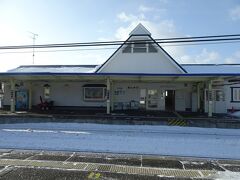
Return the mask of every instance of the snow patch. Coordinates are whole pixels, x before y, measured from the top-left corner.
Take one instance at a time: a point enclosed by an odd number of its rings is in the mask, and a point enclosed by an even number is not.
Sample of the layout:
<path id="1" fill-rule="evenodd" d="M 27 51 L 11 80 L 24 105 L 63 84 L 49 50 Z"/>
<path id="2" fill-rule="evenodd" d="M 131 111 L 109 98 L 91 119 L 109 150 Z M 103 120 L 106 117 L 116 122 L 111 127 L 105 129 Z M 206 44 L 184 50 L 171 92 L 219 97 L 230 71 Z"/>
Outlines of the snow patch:
<path id="1" fill-rule="evenodd" d="M 81 131 L 62 131 L 46 130 L 41 130 L 25 129 L 2 129 L 2 131 L 13 132 L 25 132 L 30 133 L 28 132 L 39 133 L 59 133 L 74 134 L 90 134 L 92 133 Z"/>
<path id="2" fill-rule="evenodd" d="M 90 134 L 92 133 L 80 131 L 60 131 L 61 133 L 72 134 Z"/>
<path id="3" fill-rule="evenodd" d="M 211 177 L 214 178 L 216 180 L 239 180 L 240 178 L 240 172 L 223 171 L 222 171 L 217 172 L 214 176 Z"/>

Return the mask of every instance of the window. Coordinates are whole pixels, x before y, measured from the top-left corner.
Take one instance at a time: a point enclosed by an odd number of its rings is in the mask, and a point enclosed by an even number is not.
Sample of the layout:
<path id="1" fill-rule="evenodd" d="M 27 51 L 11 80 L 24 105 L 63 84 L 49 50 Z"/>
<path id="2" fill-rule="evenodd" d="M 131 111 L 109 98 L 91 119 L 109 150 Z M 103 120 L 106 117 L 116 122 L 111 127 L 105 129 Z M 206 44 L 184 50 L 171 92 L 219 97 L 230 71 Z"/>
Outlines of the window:
<path id="1" fill-rule="evenodd" d="M 133 44 L 128 44 L 124 46 L 126 47 L 123 47 L 122 53 L 148 53 L 146 52 L 151 53 L 156 53 L 158 52 L 157 48 L 154 43 L 138 42 L 137 42 Z"/>
<path id="2" fill-rule="evenodd" d="M 211 91 L 206 90 L 206 101 L 209 101 L 209 99 L 212 101 L 225 101 L 225 96 L 224 91 L 219 89 L 220 90 L 216 89 L 214 89 Z"/>
<path id="3" fill-rule="evenodd" d="M 146 43 L 136 43 L 138 44 L 134 44 L 133 51 L 133 53 L 146 53 L 147 51 Z"/>
<path id="4" fill-rule="evenodd" d="M 102 101 L 106 99 L 106 86 L 104 85 L 99 84 L 93 85 L 95 84 L 88 84 L 90 85 L 85 85 L 84 88 L 84 100 L 87 101 Z"/>
<path id="5" fill-rule="evenodd" d="M 216 90 L 215 97 L 215 101 L 225 101 L 224 92 L 221 90 Z"/>
<path id="6" fill-rule="evenodd" d="M 231 87 L 231 101 L 234 102 L 240 102 L 240 87 Z"/>
<path id="7" fill-rule="evenodd" d="M 132 47 L 131 49 L 131 44 L 128 44 L 123 50 L 122 52 L 125 53 L 131 53 Z"/>
<path id="8" fill-rule="evenodd" d="M 148 52 L 154 53 L 158 52 L 156 47 L 151 43 L 149 43 L 148 46 Z"/>

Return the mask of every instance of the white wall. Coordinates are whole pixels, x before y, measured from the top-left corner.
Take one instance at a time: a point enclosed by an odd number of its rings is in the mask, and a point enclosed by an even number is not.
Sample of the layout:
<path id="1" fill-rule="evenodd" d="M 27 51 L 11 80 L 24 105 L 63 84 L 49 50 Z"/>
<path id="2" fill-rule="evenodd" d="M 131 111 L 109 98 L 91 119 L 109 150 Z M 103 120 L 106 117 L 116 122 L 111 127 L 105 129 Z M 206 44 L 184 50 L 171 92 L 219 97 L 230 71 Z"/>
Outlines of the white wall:
<path id="1" fill-rule="evenodd" d="M 186 90 L 188 93 L 191 89 L 191 86 L 186 87 L 185 88 L 183 83 L 167 83 L 169 84 L 163 83 L 120 83 L 115 82 L 114 85 L 113 91 L 112 98 L 115 103 L 118 102 L 122 102 L 124 103 L 129 102 L 132 100 L 140 102 L 140 89 L 157 89 L 159 93 L 158 94 L 158 110 L 165 110 L 165 96 L 161 97 L 162 93 L 166 90 L 176 90 L 175 93 L 175 109 L 178 111 L 185 111 L 186 107 L 186 98 L 190 98 L 188 95 L 185 95 Z M 122 89 L 126 93 L 122 95 L 114 95 L 114 91 L 118 89 Z M 130 88 L 133 87 L 138 87 L 134 89 Z M 192 99 L 189 99 L 187 102 L 191 100 Z"/>
<path id="2" fill-rule="evenodd" d="M 100 72 L 104 73 L 108 72 L 117 73 L 165 73 L 169 74 L 174 73 L 182 73 L 182 69 L 181 71 L 178 66 L 169 58 L 169 56 L 157 46 L 154 46 L 158 49 L 158 53 L 122 53 L 122 49 L 119 50 L 103 67 L 100 71 Z M 129 40 L 135 40 L 136 38 L 137 37 L 133 37 Z"/>
<path id="3" fill-rule="evenodd" d="M 124 73 L 164 73 L 170 74 L 173 73 L 181 73 L 179 70 L 170 63 L 168 61 L 163 55 L 156 53 L 122 53 L 122 54 L 113 58 L 112 61 L 107 64 L 106 68 L 105 68 L 100 72 L 107 73 L 105 72 Z"/>
<path id="4" fill-rule="evenodd" d="M 51 85 L 50 86 L 50 100 L 54 100 L 54 106 L 102 106 L 106 106 L 106 103 L 103 101 L 96 101 L 92 102 L 83 100 L 83 87 L 81 87 L 85 84 L 94 84 L 94 82 L 88 83 L 90 82 L 48 82 L 47 84 Z M 33 82 L 32 85 L 32 105 L 36 105 L 40 103 L 40 96 L 44 97 L 43 94 L 44 89 L 43 87 L 46 82 Z M 10 87 L 11 86 L 7 85 L 5 90 L 4 101 L 4 105 L 10 105 Z M 25 89 L 28 89 L 29 83 L 24 83 L 24 87 L 21 88 Z M 104 82 L 100 82 L 100 84 L 104 84 Z"/>
<path id="5" fill-rule="evenodd" d="M 176 90 L 175 99 L 175 109 L 178 111 L 185 111 L 186 108 L 190 107 L 190 103 L 191 97 L 189 97 L 191 93 L 191 84 L 185 87 L 183 83 L 140 83 L 113 82 L 112 87 L 111 94 L 111 98 L 113 102 L 119 102 L 128 103 L 132 100 L 138 102 L 140 101 L 140 89 L 157 89 L 159 93 L 158 94 L 158 110 L 165 110 L 165 97 L 161 95 L 167 90 Z M 83 100 L 83 84 L 94 84 L 94 82 L 47 82 L 50 86 L 50 99 L 54 101 L 54 105 L 57 106 L 106 106 L 106 102 L 91 102 Z M 40 96 L 44 97 L 43 94 L 43 87 L 46 82 L 32 82 L 32 104 L 36 105 L 40 103 Z M 10 105 L 10 87 L 11 86 L 7 85 L 5 91 L 4 101 L 4 105 Z M 115 95 L 114 91 L 119 89 L 120 88 L 126 93 L 124 94 Z M 24 83 L 23 89 L 28 89 L 29 83 Z M 101 83 L 104 84 L 104 82 Z"/>

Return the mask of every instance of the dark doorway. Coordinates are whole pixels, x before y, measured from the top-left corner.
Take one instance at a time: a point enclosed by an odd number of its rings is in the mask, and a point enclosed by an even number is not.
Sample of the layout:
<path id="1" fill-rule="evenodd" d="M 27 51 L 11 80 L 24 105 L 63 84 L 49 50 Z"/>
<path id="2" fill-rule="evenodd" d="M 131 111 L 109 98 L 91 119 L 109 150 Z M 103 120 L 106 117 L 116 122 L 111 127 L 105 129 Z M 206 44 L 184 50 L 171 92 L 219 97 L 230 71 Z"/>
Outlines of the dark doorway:
<path id="1" fill-rule="evenodd" d="M 166 90 L 165 93 L 165 109 L 168 111 L 174 111 L 175 109 L 175 90 Z"/>

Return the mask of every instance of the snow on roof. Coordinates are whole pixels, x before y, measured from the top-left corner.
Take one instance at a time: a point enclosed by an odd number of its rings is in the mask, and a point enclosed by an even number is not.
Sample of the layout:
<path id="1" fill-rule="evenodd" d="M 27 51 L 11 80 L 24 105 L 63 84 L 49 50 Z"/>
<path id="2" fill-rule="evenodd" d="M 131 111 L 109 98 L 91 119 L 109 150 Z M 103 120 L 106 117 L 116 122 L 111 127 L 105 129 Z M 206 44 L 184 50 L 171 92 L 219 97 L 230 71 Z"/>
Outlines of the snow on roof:
<path id="1" fill-rule="evenodd" d="M 221 74 L 232 73 L 240 73 L 240 64 L 181 64 L 182 67 L 190 74 L 198 73 L 203 74 L 212 74 L 217 73 Z"/>
<path id="2" fill-rule="evenodd" d="M 12 69 L 6 72 L 15 73 L 52 73 L 94 73 L 96 69 L 99 66 L 95 65 L 33 65 L 29 66 L 20 66 L 14 69 Z"/>
<path id="3" fill-rule="evenodd" d="M 97 65 L 31 65 L 29 66 L 20 66 L 14 69 L 7 71 L 7 73 L 96 73 L 96 71 L 99 66 Z M 187 74 L 221 74 L 236 73 L 240 73 L 240 64 L 180 64 L 187 72 Z"/>

